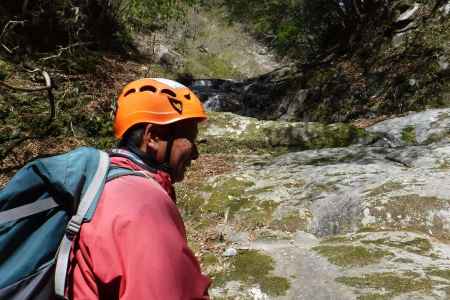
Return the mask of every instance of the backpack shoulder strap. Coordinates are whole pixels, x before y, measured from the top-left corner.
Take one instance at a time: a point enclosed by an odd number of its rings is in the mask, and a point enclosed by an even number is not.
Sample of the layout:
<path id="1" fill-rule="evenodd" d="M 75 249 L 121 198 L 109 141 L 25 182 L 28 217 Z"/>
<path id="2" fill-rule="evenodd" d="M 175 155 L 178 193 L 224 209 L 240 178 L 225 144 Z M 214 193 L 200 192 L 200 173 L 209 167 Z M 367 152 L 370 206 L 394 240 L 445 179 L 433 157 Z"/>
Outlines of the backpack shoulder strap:
<path id="1" fill-rule="evenodd" d="M 67 270 L 72 243 L 73 238 L 78 234 L 82 223 L 91 205 L 97 198 L 99 193 L 104 185 L 109 168 L 109 158 L 108 154 L 102 151 L 99 151 L 99 160 L 96 172 L 86 191 L 80 201 L 76 214 L 72 216 L 66 228 L 66 233 L 61 242 L 57 256 L 57 259 L 55 273 L 55 292 L 58 297 L 64 298 L 64 295 L 66 283 Z"/>
<path id="2" fill-rule="evenodd" d="M 134 176 L 145 177 L 145 175 L 141 172 L 137 171 L 124 167 L 117 166 L 115 165 L 111 165 L 106 180 L 106 182 L 108 182 L 120 177 L 125 176 L 131 175 Z"/>

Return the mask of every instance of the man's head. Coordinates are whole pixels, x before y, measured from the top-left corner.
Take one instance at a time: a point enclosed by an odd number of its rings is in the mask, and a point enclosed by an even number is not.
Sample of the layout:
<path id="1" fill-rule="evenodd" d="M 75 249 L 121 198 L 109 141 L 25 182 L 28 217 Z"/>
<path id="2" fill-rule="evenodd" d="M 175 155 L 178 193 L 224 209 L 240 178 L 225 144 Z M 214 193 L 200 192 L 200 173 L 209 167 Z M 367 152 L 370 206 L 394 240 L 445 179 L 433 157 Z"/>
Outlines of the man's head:
<path id="1" fill-rule="evenodd" d="M 132 144 L 144 153 L 150 155 L 159 164 L 165 163 L 170 166 L 172 179 L 176 182 L 183 179 L 186 168 L 192 160 L 198 158 L 198 153 L 195 143 L 198 131 L 197 124 L 207 118 L 200 101 L 191 90 L 177 82 L 165 79 L 141 79 L 128 84 L 123 90 L 119 98 L 115 121 L 115 136 L 121 140 L 122 145 Z"/>

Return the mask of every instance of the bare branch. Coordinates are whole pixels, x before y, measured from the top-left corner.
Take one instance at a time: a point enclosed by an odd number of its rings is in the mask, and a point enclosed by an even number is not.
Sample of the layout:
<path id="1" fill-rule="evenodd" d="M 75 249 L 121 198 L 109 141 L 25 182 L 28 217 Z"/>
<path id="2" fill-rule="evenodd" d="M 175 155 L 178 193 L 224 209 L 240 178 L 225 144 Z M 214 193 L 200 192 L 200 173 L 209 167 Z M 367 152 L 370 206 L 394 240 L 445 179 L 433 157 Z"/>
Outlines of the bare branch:
<path id="1" fill-rule="evenodd" d="M 25 22 L 28 22 L 24 20 L 20 21 L 15 21 L 11 20 L 7 22 L 3 29 L 1 34 L 0 35 L 0 41 L 1 41 L 11 24 L 12 28 L 13 27 L 19 24 L 23 26 L 24 26 Z"/>
<path id="2" fill-rule="evenodd" d="M 13 53 L 7 46 L 2 43 L 1 44 L 1 45 L 11 56 Z"/>
<path id="3" fill-rule="evenodd" d="M 55 105 L 54 96 L 51 89 L 55 88 L 49 75 L 46 71 L 42 71 L 38 69 L 28 71 L 31 72 L 41 71 L 42 75 L 45 79 L 46 85 L 45 87 L 35 87 L 31 88 L 27 87 L 19 87 L 11 85 L 3 81 L 0 81 L 0 85 L 2 85 L 10 89 L 27 92 L 34 92 L 38 91 L 47 90 L 50 108 L 50 114 L 48 119 L 46 123 L 46 126 L 50 125 L 54 118 L 56 113 Z"/>
<path id="4" fill-rule="evenodd" d="M 0 44 L 11 56 L 13 53 L 13 51 L 8 48 L 2 41 L 8 29 L 11 27 L 11 28 L 19 24 L 23 26 L 24 26 L 25 22 L 28 22 L 24 20 L 22 21 L 17 21 L 9 20 L 5 25 L 0 35 Z"/>
<path id="5" fill-rule="evenodd" d="M 24 16 L 27 10 L 29 0 L 24 0 L 23 4 L 22 5 L 22 13 Z"/>
<path id="6" fill-rule="evenodd" d="M 357 0 L 353 0 L 353 7 L 355 11 L 355 12 L 359 19 L 361 19 L 362 15 L 361 17 L 361 14 L 358 4 Z"/>
<path id="7" fill-rule="evenodd" d="M 27 92 L 33 92 L 52 89 L 51 79 L 46 71 L 42 71 L 42 74 L 46 82 L 46 86 L 44 87 L 20 87 L 12 85 L 3 81 L 0 81 L 0 85 L 2 85 L 10 89 Z"/>
<path id="8" fill-rule="evenodd" d="M 44 61 L 59 57 L 63 54 L 63 52 L 74 48 L 84 46 L 93 44 L 93 42 L 80 42 L 73 44 L 66 47 L 62 47 L 58 50 L 58 54 L 53 55 L 48 57 L 41 58 L 40 60 Z"/>

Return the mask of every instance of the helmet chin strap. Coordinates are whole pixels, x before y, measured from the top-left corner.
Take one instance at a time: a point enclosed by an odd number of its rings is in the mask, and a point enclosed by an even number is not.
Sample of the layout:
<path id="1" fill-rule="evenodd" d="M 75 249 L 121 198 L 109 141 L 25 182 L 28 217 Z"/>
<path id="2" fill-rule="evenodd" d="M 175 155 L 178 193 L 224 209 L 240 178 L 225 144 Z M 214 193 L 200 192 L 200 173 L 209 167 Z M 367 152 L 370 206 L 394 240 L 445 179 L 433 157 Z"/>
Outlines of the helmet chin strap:
<path id="1" fill-rule="evenodd" d="M 173 146 L 174 139 L 171 136 L 168 140 L 166 149 L 164 162 L 162 164 L 166 169 L 167 167 L 168 172 L 172 177 L 173 175 L 173 168 L 171 168 L 170 163 L 171 154 Z"/>
<path id="2" fill-rule="evenodd" d="M 140 150 L 139 148 L 132 144 L 125 145 L 128 150 L 140 157 L 145 164 L 149 167 L 153 169 L 160 170 L 170 174 L 171 176 L 172 172 L 172 169 L 169 164 L 168 162 L 158 163 L 153 156 Z M 166 153 L 166 158 L 167 156 L 167 151 Z M 170 159 L 170 155 L 169 153 L 169 157 Z"/>

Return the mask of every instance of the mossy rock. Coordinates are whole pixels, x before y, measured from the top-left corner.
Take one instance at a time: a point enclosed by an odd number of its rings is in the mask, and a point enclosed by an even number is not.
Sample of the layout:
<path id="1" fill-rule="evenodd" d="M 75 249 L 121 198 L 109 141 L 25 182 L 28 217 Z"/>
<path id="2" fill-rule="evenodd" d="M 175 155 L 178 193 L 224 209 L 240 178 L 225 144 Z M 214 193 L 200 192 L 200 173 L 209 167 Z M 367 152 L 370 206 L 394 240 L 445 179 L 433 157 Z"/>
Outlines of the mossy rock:
<path id="1" fill-rule="evenodd" d="M 347 124 L 340 123 L 327 125 L 318 123 L 313 123 L 274 121 L 261 121 L 253 118 L 238 116 L 231 113 L 221 113 L 213 112 L 209 114 L 209 121 L 200 127 L 200 139 L 207 141 L 199 148 L 208 153 L 265 153 L 280 154 L 285 153 L 290 150 L 300 150 L 326 148 L 340 147 L 344 147 L 374 138 L 375 134 L 367 132 L 363 129 Z"/>

